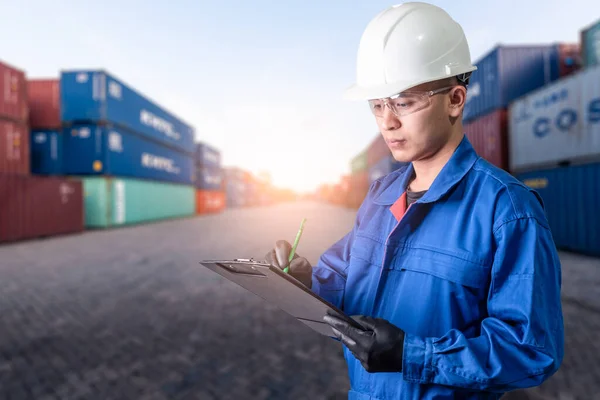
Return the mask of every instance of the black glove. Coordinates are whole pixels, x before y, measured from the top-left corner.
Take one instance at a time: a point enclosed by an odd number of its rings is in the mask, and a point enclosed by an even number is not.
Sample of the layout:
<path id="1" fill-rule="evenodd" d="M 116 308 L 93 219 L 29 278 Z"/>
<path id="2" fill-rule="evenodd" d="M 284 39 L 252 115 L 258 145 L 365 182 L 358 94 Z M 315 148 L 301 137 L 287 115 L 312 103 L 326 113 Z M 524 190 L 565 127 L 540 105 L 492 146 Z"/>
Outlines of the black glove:
<path id="1" fill-rule="evenodd" d="M 312 288 L 312 267 L 306 258 L 302 257 L 300 257 L 296 252 L 289 266 L 289 274 L 309 288 Z M 288 266 L 288 262 L 292 247 L 291 244 L 283 240 L 281 240 L 276 242 L 275 248 L 270 251 L 265 257 L 267 262 L 279 268 L 283 269 Z"/>
<path id="2" fill-rule="evenodd" d="M 404 337 L 404 333 L 402 330 L 383 319 L 359 315 L 350 317 L 368 330 L 363 331 L 353 327 L 337 317 L 333 313 L 328 310 L 324 320 L 332 327 L 335 334 L 348 348 L 361 363 L 367 372 L 401 372 L 402 368 Z"/>

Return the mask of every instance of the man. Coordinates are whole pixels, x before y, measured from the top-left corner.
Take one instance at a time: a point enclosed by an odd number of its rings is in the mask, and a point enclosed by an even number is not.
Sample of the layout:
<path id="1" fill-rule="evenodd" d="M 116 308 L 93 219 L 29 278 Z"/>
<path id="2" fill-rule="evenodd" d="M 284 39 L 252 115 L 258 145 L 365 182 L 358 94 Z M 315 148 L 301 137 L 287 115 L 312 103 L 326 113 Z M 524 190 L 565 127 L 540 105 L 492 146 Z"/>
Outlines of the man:
<path id="1" fill-rule="evenodd" d="M 469 74 L 475 71 L 462 28 L 443 9 L 424 3 L 407 3 L 389 8 L 375 17 L 365 29 L 359 48 L 357 83 L 347 91 L 347 98 L 368 100 L 381 133 L 396 160 L 409 164 L 373 182 L 359 210 L 352 230 L 323 254 L 314 268 L 302 257 L 296 255 L 290 266 L 292 275 L 358 321 L 366 330 L 356 330 L 333 315 L 324 318 L 343 345 L 351 384 L 349 399 L 499 399 L 505 391 L 539 385 L 557 370 L 563 358 L 563 323 L 560 296 L 561 277 L 560 264 L 539 195 L 515 179 L 478 156 L 463 133 L 462 114 L 466 99 Z M 286 267 L 290 244 L 280 240 L 266 258 L 276 266 Z"/>

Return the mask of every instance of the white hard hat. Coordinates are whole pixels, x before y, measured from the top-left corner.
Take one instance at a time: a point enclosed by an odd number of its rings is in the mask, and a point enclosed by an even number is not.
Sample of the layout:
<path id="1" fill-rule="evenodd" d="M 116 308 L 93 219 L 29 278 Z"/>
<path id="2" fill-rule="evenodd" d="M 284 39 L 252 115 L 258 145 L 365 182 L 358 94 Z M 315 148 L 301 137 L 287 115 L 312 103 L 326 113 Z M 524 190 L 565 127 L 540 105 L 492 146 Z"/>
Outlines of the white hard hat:
<path id="1" fill-rule="evenodd" d="M 469 73 L 477 69 L 471 62 L 470 51 L 462 27 L 450 17 L 448 13 L 437 6 L 420 2 L 409 2 L 390 7 L 377 15 L 367 26 L 362 36 L 358 49 L 356 83 L 345 91 L 344 98 L 351 100 L 366 100 L 389 97 L 413 87 L 424 83 Z"/>

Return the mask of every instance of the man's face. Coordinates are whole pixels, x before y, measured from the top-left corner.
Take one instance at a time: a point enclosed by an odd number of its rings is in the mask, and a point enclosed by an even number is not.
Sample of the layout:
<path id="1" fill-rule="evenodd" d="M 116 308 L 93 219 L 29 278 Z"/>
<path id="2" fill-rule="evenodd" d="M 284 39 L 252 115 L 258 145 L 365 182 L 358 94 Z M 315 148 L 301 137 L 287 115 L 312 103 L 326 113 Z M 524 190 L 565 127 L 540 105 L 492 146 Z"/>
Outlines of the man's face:
<path id="1" fill-rule="evenodd" d="M 381 108 L 381 116 L 375 116 L 380 131 L 395 159 L 401 162 L 409 162 L 426 160 L 437 154 L 450 140 L 452 133 L 452 125 L 461 112 L 456 108 L 455 92 L 464 88 L 454 86 L 430 97 L 426 107 L 408 115 L 397 117 L 386 105 Z M 422 96 L 429 96 L 425 92 L 450 86 L 451 84 L 439 82 L 432 82 L 409 89 L 406 93 L 422 93 Z M 406 103 L 401 99 L 396 103 L 410 108 L 410 103 Z"/>

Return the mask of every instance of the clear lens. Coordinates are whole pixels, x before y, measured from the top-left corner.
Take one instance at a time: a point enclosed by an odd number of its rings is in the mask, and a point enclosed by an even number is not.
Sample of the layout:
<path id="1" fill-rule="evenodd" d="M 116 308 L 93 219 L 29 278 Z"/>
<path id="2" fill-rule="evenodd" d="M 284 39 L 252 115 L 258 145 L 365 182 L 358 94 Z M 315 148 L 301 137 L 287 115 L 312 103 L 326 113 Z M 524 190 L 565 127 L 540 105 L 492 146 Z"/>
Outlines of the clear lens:
<path id="1" fill-rule="evenodd" d="M 429 106 L 431 96 L 453 88 L 450 86 L 427 92 L 404 92 L 390 98 L 370 100 L 369 103 L 371 109 L 374 115 L 378 117 L 382 117 L 384 113 L 384 109 L 387 105 L 394 114 L 399 117 L 411 114 L 421 110 Z"/>

